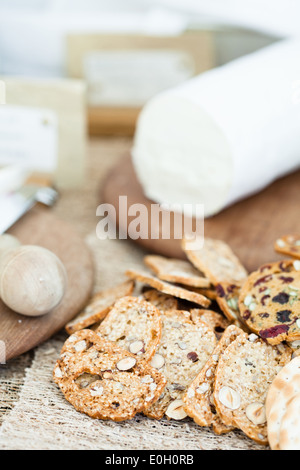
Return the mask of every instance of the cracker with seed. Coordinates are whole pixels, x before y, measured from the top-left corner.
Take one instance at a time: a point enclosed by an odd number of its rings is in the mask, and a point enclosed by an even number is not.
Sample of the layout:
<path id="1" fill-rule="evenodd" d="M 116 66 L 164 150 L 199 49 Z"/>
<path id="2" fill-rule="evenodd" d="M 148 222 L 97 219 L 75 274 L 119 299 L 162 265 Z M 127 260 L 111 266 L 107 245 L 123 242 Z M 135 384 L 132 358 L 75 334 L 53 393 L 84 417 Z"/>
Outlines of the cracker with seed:
<path id="1" fill-rule="evenodd" d="M 222 420 L 228 426 L 233 426 L 239 428 L 250 438 L 262 445 L 268 445 L 266 411 L 265 406 L 268 389 L 278 373 L 291 359 L 291 349 L 284 345 L 274 346 L 268 344 L 253 333 L 249 335 L 239 335 L 225 350 L 219 360 L 215 374 L 214 391 L 213 396 L 216 409 Z"/>
<path id="2" fill-rule="evenodd" d="M 160 312 L 153 304 L 142 299 L 135 297 L 127 296 L 117 301 L 107 316 L 100 325 L 96 331 L 100 335 L 107 340 L 114 342 L 119 346 L 130 352 L 138 357 L 149 361 L 154 354 L 160 341 L 162 328 L 162 322 Z"/>
<path id="3" fill-rule="evenodd" d="M 169 311 L 162 314 L 163 325 L 161 341 L 156 353 L 149 364 L 156 368 L 164 375 L 167 380 L 167 384 L 162 395 L 156 403 L 145 413 L 149 418 L 160 419 L 165 415 L 170 419 L 180 420 L 185 418 L 187 415 L 183 408 L 183 404 L 182 397 L 190 383 L 197 375 L 207 361 L 215 347 L 217 340 L 213 330 L 204 323 L 199 322 L 195 323 L 191 321 L 189 312 L 181 311 Z"/>
<path id="4" fill-rule="evenodd" d="M 300 235 L 299 233 L 297 234 L 291 234 L 283 236 L 277 239 L 274 245 L 274 247 L 275 251 L 281 254 L 295 258 L 300 259 Z"/>
<path id="5" fill-rule="evenodd" d="M 286 260 L 265 265 L 260 268 L 249 276 L 242 288 L 239 298 L 239 308 L 241 317 L 250 330 L 262 337 L 270 344 L 278 344 L 283 341 L 294 341 L 300 339 L 300 260 Z"/>
<path id="6" fill-rule="evenodd" d="M 240 335 L 245 335 L 245 333 L 239 328 L 233 325 L 227 327 L 220 340 L 203 368 L 198 375 L 189 386 L 183 398 L 185 405 L 184 409 L 187 413 L 198 425 L 208 427 L 212 426 L 213 429 L 216 434 L 223 434 L 229 432 L 234 429 L 234 427 L 225 425 L 216 411 L 213 401 L 213 396 L 215 373 L 220 357 L 228 346 Z"/>
<path id="7" fill-rule="evenodd" d="M 145 284 L 159 291 L 172 296 L 195 303 L 202 306 L 206 308 L 211 304 L 210 300 L 201 294 L 191 289 L 190 290 L 181 287 L 175 286 L 165 281 L 158 279 L 146 272 L 142 271 L 128 270 L 125 274 L 132 279 Z"/>
<path id="8" fill-rule="evenodd" d="M 145 361 L 137 360 L 135 356 L 121 348 L 117 347 L 115 343 L 108 342 L 90 330 L 81 330 L 70 336 L 62 348 L 61 355 L 55 366 L 53 373 L 54 382 L 58 385 L 65 397 L 74 407 L 78 411 L 86 414 L 93 418 L 106 420 L 121 421 L 132 419 L 136 414 L 147 410 L 160 396 L 166 384 L 164 377 L 155 369 L 148 365 Z"/>
<path id="9" fill-rule="evenodd" d="M 206 237 L 202 248 L 198 250 L 190 249 L 191 243 L 188 239 L 183 239 L 182 243 L 182 247 L 187 257 L 194 266 L 203 273 L 211 282 L 214 285 L 224 282 L 234 283 L 233 284 L 242 282 L 247 278 L 248 274 L 246 270 L 232 250 L 224 241 L 208 238 Z"/>
<path id="10" fill-rule="evenodd" d="M 65 328 L 68 334 L 72 334 L 76 331 L 87 328 L 94 324 L 99 322 L 104 319 L 111 308 L 117 300 L 125 296 L 129 296 L 133 292 L 134 286 L 134 281 L 127 281 L 121 284 L 120 284 L 115 287 L 105 290 L 94 295 L 89 303 L 82 312 L 78 315 L 65 326 Z"/>
<path id="11" fill-rule="evenodd" d="M 151 303 L 161 311 L 172 310 L 177 310 L 178 308 L 178 300 L 174 297 L 170 295 L 165 294 L 154 289 L 151 289 L 146 291 L 142 294 L 145 300 Z"/>
<path id="12" fill-rule="evenodd" d="M 203 274 L 198 271 L 194 266 L 187 261 L 155 255 L 149 255 L 144 258 L 144 262 L 154 273 L 161 280 L 193 287 L 206 288 L 210 287 L 211 284 L 209 280 L 205 278 Z"/>
<path id="13" fill-rule="evenodd" d="M 216 299 L 218 304 L 220 308 L 224 314 L 228 319 L 230 321 L 240 320 L 239 303 L 239 297 L 241 289 L 241 284 L 235 284 L 227 283 L 223 282 L 216 285 L 216 289 L 217 295 Z"/>
<path id="14" fill-rule="evenodd" d="M 230 324 L 228 320 L 222 315 L 216 312 L 211 310 L 201 309 L 190 309 L 191 320 L 195 323 L 199 321 L 203 322 L 213 329 L 218 339 L 220 338 L 226 329 Z"/>

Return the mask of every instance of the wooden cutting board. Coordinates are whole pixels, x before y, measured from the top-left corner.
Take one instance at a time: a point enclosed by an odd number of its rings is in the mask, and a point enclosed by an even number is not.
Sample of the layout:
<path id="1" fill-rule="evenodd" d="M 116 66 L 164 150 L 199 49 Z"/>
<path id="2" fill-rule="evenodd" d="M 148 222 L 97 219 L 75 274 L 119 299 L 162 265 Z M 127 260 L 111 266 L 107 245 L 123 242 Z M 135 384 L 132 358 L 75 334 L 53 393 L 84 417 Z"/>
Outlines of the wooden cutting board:
<path id="1" fill-rule="evenodd" d="M 44 341 L 63 328 L 65 324 L 75 316 L 86 304 L 91 296 L 94 282 L 94 267 L 91 253 L 84 242 L 71 226 L 55 217 L 50 210 L 37 206 L 19 221 L 15 225 L 9 232 L 18 238 L 22 244 L 38 245 L 53 251 L 62 261 L 66 269 L 68 277 L 68 288 L 61 304 L 51 312 L 42 317 L 26 317 L 9 310 L 0 300 L 0 340 L 5 343 L 6 361 L 30 350 Z"/>
<path id="2" fill-rule="evenodd" d="M 206 236 L 223 240 L 227 242 L 239 257 L 249 271 L 254 270 L 262 264 L 280 259 L 273 249 L 274 241 L 283 234 L 294 232 L 300 232 L 300 170 L 278 180 L 259 193 L 235 204 L 215 216 L 205 220 L 204 230 Z M 130 155 L 125 155 L 118 165 L 109 173 L 101 192 L 101 201 L 114 205 L 117 212 L 117 220 L 119 228 L 126 231 L 127 226 L 133 218 L 129 218 L 126 222 L 119 222 L 119 196 L 124 195 L 128 197 L 128 207 L 135 203 L 144 203 L 150 215 L 150 205 L 154 202 L 149 200 L 144 196 L 142 188 L 137 179 Z M 171 239 L 167 240 L 160 238 L 156 240 L 150 239 L 138 239 L 134 241 L 150 252 L 177 258 L 186 258 L 180 247 L 180 242 L 171 235 Z"/>

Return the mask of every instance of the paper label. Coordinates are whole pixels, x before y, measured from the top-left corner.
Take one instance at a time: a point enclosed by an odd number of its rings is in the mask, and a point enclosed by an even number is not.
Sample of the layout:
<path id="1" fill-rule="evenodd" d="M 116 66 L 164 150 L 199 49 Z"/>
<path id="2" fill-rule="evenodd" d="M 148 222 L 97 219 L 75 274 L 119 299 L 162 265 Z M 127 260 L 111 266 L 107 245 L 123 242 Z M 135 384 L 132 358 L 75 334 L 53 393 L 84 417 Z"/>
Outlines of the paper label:
<path id="1" fill-rule="evenodd" d="M 195 65 L 192 56 L 185 52 L 174 50 L 149 50 L 145 50 L 89 52 L 84 59 L 84 73 L 88 86 L 88 98 L 90 106 L 99 106 L 136 107 L 143 106 L 148 99 L 160 92 L 173 87 L 192 77 L 195 72 Z"/>
<path id="2" fill-rule="evenodd" d="M 0 105 L 4 105 L 5 103 L 5 84 L 4 82 L 0 80 Z"/>
<path id="3" fill-rule="evenodd" d="M 56 113 L 48 109 L 1 105 L 0 108 L 0 165 L 18 165 L 31 170 L 40 172 L 51 173 L 55 170 L 57 165 L 58 145 L 58 122 Z"/>

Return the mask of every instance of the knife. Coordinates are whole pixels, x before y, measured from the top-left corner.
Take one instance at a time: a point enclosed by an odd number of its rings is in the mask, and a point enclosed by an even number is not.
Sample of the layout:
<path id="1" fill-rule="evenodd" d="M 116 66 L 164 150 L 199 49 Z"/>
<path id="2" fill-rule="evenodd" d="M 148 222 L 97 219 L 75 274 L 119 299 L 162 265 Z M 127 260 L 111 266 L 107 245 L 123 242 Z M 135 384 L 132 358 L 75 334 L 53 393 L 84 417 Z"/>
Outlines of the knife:
<path id="1" fill-rule="evenodd" d="M 5 195 L 0 198 L 0 234 L 4 233 L 11 227 L 24 215 L 33 207 L 38 203 L 41 203 L 49 207 L 53 206 L 58 198 L 58 192 L 54 189 L 50 187 L 44 187 L 33 185 L 25 185 L 19 190 Z"/>

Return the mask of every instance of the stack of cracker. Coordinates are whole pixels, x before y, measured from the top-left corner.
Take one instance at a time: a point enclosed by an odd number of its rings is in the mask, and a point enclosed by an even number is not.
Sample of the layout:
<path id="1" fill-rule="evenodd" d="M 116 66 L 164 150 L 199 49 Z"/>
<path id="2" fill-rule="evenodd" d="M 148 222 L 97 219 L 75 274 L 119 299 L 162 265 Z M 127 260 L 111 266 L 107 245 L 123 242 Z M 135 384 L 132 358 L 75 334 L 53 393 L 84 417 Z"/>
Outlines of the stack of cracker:
<path id="1" fill-rule="evenodd" d="M 82 313 L 65 326 L 69 335 L 54 370 L 53 378 L 67 399 L 77 410 L 95 418 L 119 421 L 131 419 L 139 412 L 151 419 L 192 419 L 200 426 L 210 427 L 218 435 L 238 429 L 258 443 L 276 448 L 300 445 L 294 436 L 299 423 L 291 422 L 290 414 L 300 406 L 300 386 L 294 394 L 293 407 L 281 406 L 282 394 L 277 393 L 280 378 L 295 360 L 300 347 L 300 273 L 299 236 L 293 234 L 276 241 L 275 250 L 292 258 L 260 267 L 254 272 L 248 273 L 238 258 L 224 241 L 206 238 L 202 250 L 190 250 L 186 239 L 181 242 L 187 260 L 171 259 L 156 255 L 149 255 L 144 258 L 145 268 L 141 270 L 129 270 L 125 273 L 129 279 L 122 284 L 96 294 Z M 274 421 L 281 422 L 281 431 L 274 429 Z M 280 420 L 275 413 L 280 407 Z"/>

